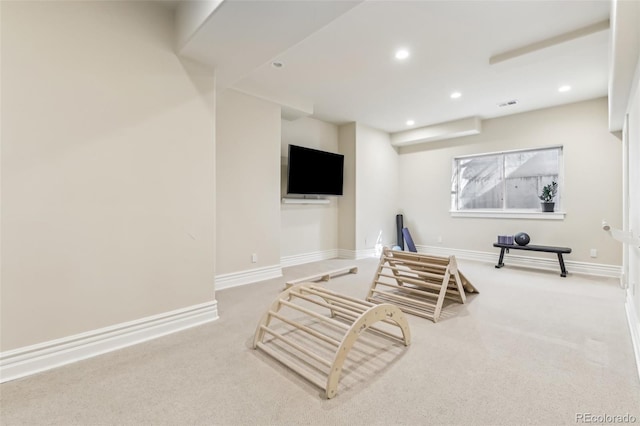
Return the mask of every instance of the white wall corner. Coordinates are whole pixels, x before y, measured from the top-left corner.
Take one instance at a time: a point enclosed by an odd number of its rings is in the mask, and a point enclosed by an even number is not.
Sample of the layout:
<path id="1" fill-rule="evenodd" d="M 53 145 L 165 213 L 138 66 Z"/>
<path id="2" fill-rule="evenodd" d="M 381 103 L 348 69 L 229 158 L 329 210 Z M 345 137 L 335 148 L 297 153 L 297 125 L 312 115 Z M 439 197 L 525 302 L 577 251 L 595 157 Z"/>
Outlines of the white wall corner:
<path id="1" fill-rule="evenodd" d="M 253 88 L 251 89 L 239 87 L 234 87 L 233 90 L 251 96 L 279 105 L 281 108 L 281 118 L 290 121 L 294 121 L 301 118 L 310 116 L 314 111 L 314 104 L 308 99 L 298 96 L 287 94 L 287 95 L 271 93 L 263 89 Z"/>
<path id="2" fill-rule="evenodd" d="M 202 0 L 198 1 L 184 1 L 180 2 L 175 11 L 175 38 L 174 43 L 176 47 L 176 51 L 180 53 L 189 40 L 193 37 L 217 8 L 221 5 L 224 0 Z"/>
<path id="3" fill-rule="evenodd" d="M 208 302 L 152 316 L 46 342 L 0 353 L 0 383 L 6 382 L 117 350 L 213 321 L 218 319 L 217 300 Z"/>
<path id="4" fill-rule="evenodd" d="M 356 260 L 364 259 L 369 258 L 376 258 L 375 248 L 368 248 L 370 249 L 365 249 L 357 250 L 356 253 Z"/>
<path id="5" fill-rule="evenodd" d="M 627 291 L 627 296 L 625 305 L 628 322 L 634 351 L 635 354 L 636 366 L 638 370 L 638 376 L 640 380 L 640 313 L 636 311 L 635 306 L 633 302 L 633 296 L 629 288 Z"/>
<path id="6" fill-rule="evenodd" d="M 330 250 L 318 251 L 314 252 L 306 253 L 295 255 L 285 256 L 281 257 L 281 268 L 289 267 L 319 261 L 325 260 L 332 259 L 339 257 L 339 249 L 332 249 Z"/>
<path id="7" fill-rule="evenodd" d="M 344 259 L 357 260 L 369 258 L 376 257 L 375 251 L 374 247 L 370 249 L 353 250 L 343 249 L 338 249 L 338 256 L 340 259 Z"/>
<path id="8" fill-rule="evenodd" d="M 300 118 L 308 117 L 313 113 L 313 105 L 306 107 L 299 107 L 283 104 L 281 104 L 281 118 L 290 121 L 294 121 Z"/>
<path id="9" fill-rule="evenodd" d="M 218 290 L 250 284 L 256 282 L 282 277 L 282 269 L 280 264 L 248 270 L 218 275 L 215 278 L 215 289 Z"/>
<path id="10" fill-rule="evenodd" d="M 338 257 L 341 259 L 346 259 L 355 260 L 356 258 L 356 252 L 355 250 L 343 249 L 338 249 Z"/>
<path id="11" fill-rule="evenodd" d="M 630 101 L 635 70 L 640 57 L 640 31 L 638 27 L 637 20 L 640 13 L 640 3 L 633 1 L 626 1 L 612 0 L 611 5 L 611 38 L 609 55 L 610 59 L 609 64 L 608 98 L 609 106 L 609 128 L 611 132 L 620 131 L 623 126 L 625 113 Z"/>

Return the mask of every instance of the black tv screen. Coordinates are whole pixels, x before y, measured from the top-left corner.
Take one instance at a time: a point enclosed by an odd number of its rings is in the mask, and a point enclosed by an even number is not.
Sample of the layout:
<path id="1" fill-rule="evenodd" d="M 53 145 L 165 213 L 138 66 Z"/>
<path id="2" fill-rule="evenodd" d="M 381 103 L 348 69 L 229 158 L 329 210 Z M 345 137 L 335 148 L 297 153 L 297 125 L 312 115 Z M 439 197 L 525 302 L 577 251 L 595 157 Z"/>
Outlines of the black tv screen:
<path id="1" fill-rule="evenodd" d="M 287 194 L 292 194 L 315 195 L 343 195 L 343 178 L 344 156 L 339 154 L 293 145 L 289 145 L 288 158 Z"/>

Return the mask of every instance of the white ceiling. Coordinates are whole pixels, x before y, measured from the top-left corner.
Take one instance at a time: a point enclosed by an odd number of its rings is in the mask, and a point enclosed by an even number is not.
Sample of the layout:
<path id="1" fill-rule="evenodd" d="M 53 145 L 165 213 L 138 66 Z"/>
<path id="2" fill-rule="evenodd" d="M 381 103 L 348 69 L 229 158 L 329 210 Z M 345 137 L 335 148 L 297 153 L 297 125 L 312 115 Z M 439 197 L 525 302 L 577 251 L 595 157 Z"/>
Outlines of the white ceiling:
<path id="1" fill-rule="evenodd" d="M 552 38 L 609 19 L 610 1 L 555 0 L 543 1 L 313 1 L 241 1 L 225 0 L 181 53 L 216 67 L 222 77 L 224 86 L 276 100 L 287 106 L 303 105 L 314 117 L 337 124 L 356 121 L 391 133 L 474 116 L 489 118 L 604 96 L 607 92 L 608 48 L 609 29 L 556 44 L 491 65 L 490 57 Z M 410 50 L 410 57 L 402 62 L 394 58 L 395 50 L 402 47 Z M 516 106 L 500 108 L 496 104 L 513 99 L 519 100 Z M 557 89 L 562 85 L 570 85 L 572 90 L 561 94 Z M 449 98 L 454 90 L 463 93 L 459 99 Z M 285 65 L 278 69 L 272 66 L 274 60 Z M 411 127 L 404 124 L 409 118 L 416 122 Z"/>

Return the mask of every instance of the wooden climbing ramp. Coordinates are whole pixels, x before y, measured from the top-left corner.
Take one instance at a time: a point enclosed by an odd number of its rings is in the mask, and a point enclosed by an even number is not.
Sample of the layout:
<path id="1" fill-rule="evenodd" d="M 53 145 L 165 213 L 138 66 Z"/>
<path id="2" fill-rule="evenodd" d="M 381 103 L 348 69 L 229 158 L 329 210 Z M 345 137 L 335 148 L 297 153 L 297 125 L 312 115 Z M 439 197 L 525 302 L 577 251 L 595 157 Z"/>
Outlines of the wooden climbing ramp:
<path id="1" fill-rule="evenodd" d="M 377 304 L 346 296 L 311 283 L 303 283 L 292 286 L 280 294 L 260 320 L 254 336 L 253 348 L 261 350 L 324 390 L 327 398 L 333 398 L 337 393 L 338 384 L 344 363 L 352 347 L 364 332 L 371 333 L 400 342 L 406 346 L 410 345 L 410 333 L 408 323 L 403 313 L 398 307 L 387 303 Z"/>
<path id="2" fill-rule="evenodd" d="M 344 267 L 333 270 L 320 273 L 292 280 L 286 282 L 285 286 L 288 288 L 296 284 L 304 282 L 311 282 L 328 281 L 332 278 L 336 276 L 347 274 L 354 274 L 358 272 L 357 266 L 353 265 L 348 266 Z"/>
<path id="3" fill-rule="evenodd" d="M 461 303 L 466 303 L 466 293 L 479 292 L 458 269 L 455 256 L 444 257 L 392 250 L 385 248 L 380 258 L 380 262 L 367 296 L 367 300 L 374 303 L 392 303 L 401 308 L 404 312 L 430 319 L 435 322 L 440 318 L 445 299 Z"/>

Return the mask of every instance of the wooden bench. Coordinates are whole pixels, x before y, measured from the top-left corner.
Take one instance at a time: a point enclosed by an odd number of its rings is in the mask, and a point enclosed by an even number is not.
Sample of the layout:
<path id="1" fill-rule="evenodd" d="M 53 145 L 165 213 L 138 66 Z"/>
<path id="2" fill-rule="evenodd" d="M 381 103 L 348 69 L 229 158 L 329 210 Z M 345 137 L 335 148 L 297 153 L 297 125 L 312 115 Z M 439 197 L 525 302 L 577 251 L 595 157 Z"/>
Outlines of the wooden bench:
<path id="1" fill-rule="evenodd" d="M 567 272 L 563 258 L 563 254 L 571 253 L 572 249 L 567 247 L 544 246 L 538 245 L 528 245 L 522 246 L 514 244 L 510 244 L 494 243 L 493 246 L 501 249 L 498 263 L 494 268 L 500 268 L 504 266 L 503 262 L 505 251 L 508 253 L 510 249 L 532 251 L 553 253 L 557 254 L 558 259 L 561 270 L 561 277 L 567 277 Z"/>

